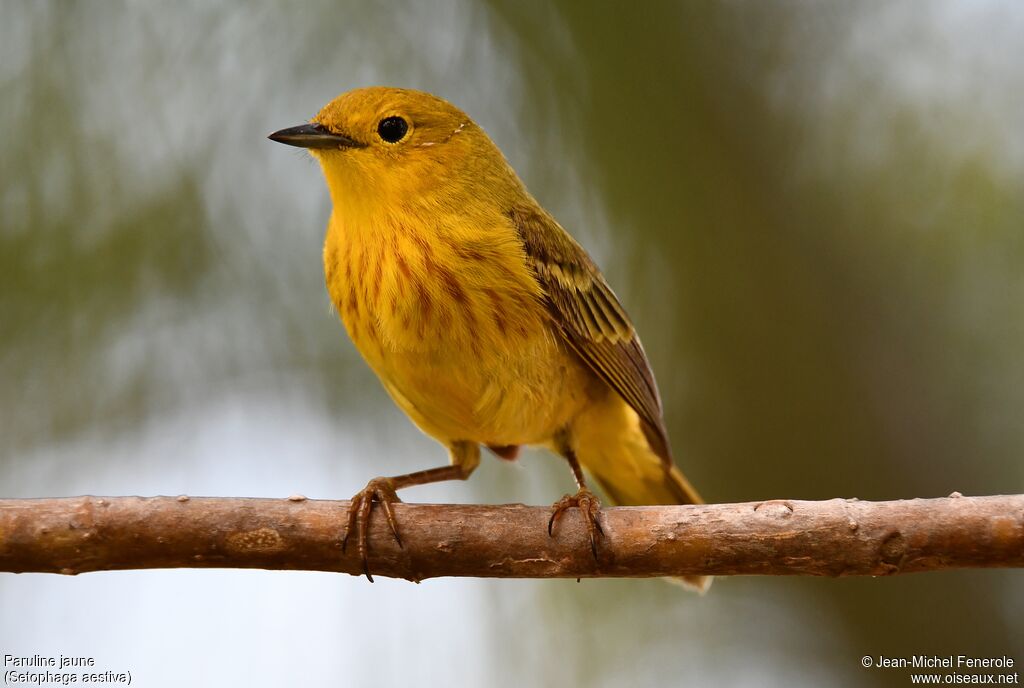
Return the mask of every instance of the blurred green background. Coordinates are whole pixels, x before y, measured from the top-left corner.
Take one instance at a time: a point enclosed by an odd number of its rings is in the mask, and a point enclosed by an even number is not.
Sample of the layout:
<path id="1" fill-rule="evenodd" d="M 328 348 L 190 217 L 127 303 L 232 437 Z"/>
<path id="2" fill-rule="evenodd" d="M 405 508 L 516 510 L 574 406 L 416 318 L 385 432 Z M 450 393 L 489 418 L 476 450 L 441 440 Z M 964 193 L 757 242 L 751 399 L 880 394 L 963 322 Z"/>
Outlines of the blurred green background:
<path id="1" fill-rule="evenodd" d="M 592 252 L 635 320 L 659 380 L 678 462 L 710 501 L 853 496 L 868 499 L 1024 492 L 1024 4 L 993 1 L 582 3 L 446 2 L 70 3 L 6 0 L 0 8 L 0 495 L 161 494 L 347 498 L 371 477 L 440 465 L 446 454 L 395 410 L 330 313 L 318 256 L 330 202 L 318 169 L 304 153 L 267 142 L 267 132 L 302 122 L 342 90 L 378 83 L 431 90 L 463 107 L 493 136 L 539 200 Z M 861 669 L 862 655 L 963 654 L 1024 657 L 1024 578 L 1016 571 L 952 572 L 883 579 L 721 578 L 703 599 L 656 581 L 378 581 L 310 573 L 184 570 L 93 574 L 76 578 L 0 575 L 0 653 L 92 655 L 101 667 L 131 669 L 139 685 L 720 685 L 909 685 L 908 671 Z M 470 482 L 410 489 L 407 500 L 550 503 L 572 486 L 564 465 L 538 450 L 512 465 L 488 459 Z"/>

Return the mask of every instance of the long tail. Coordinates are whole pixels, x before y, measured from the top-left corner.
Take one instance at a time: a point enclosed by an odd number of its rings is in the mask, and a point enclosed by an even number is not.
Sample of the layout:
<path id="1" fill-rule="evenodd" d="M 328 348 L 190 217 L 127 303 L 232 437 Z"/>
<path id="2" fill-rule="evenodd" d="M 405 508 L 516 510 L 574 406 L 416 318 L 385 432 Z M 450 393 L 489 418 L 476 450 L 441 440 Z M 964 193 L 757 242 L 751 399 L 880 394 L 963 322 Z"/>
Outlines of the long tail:
<path id="1" fill-rule="evenodd" d="M 666 471 L 665 463 L 650 447 L 640 427 L 638 415 L 616 395 L 611 395 L 607 402 L 593 407 L 578 419 L 573 428 L 577 455 L 582 465 L 615 504 L 626 506 L 669 504 L 704 504 L 703 500 L 679 469 L 673 465 Z M 702 593 L 708 589 L 712 581 L 711 576 L 687 576 L 679 578 L 666 579 Z"/>

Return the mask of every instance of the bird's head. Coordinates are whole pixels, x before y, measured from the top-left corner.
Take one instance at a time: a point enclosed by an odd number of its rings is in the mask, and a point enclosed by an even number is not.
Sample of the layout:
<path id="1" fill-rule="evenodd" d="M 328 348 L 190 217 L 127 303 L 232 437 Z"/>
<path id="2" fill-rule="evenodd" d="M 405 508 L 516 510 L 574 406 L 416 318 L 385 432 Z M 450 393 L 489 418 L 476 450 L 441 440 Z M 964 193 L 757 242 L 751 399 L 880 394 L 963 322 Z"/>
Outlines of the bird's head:
<path id="1" fill-rule="evenodd" d="M 373 199 L 385 202 L 415 195 L 424 196 L 474 186 L 481 177 L 507 176 L 508 166 L 500 152 L 485 133 L 463 112 L 443 99 L 421 91 L 384 87 L 368 87 L 347 92 L 327 104 L 309 123 L 275 132 L 268 138 L 281 143 L 306 148 L 320 162 L 336 205 L 340 202 L 347 206 Z"/>

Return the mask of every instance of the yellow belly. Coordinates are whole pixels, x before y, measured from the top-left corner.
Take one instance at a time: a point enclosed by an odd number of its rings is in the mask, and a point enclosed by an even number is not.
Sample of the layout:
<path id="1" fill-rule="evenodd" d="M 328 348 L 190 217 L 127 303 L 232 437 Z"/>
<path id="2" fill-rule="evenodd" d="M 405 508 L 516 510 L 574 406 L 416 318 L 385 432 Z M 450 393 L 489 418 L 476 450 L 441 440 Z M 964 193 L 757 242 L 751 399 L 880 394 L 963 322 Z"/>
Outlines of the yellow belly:
<path id="1" fill-rule="evenodd" d="M 603 386 L 550 328 L 537 286 L 515 244 L 490 246 L 480 265 L 466 265 L 466 257 L 474 254 L 463 246 L 381 231 L 363 235 L 343 232 L 332 219 L 324 252 L 326 287 L 353 342 L 394 399 L 422 430 L 445 444 L 463 440 L 490 445 L 538 444 L 547 442 L 579 413 L 590 395 L 604 393 Z"/>
<path id="2" fill-rule="evenodd" d="M 489 445 L 544 444 L 575 417 L 585 404 L 589 372 L 581 369 L 576 361 L 559 348 L 538 341 L 523 348 L 519 356 L 498 358 L 485 355 L 468 361 L 457 362 L 440 352 L 428 357 L 395 354 L 383 357 L 378 369 L 385 386 L 396 401 L 424 431 L 442 441 L 467 440 Z"/>

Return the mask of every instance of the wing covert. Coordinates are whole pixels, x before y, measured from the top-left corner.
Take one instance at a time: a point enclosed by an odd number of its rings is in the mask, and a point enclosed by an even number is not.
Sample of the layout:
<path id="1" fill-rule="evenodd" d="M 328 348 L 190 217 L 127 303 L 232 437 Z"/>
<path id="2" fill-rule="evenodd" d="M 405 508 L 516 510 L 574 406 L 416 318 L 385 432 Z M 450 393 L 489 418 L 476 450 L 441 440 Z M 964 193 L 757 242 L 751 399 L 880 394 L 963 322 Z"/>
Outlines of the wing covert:
<path id="1" fill-rule="evenodd" d="M 623 398 L 639 415 L 645 435 L 653 450 L 669 465 L 672 461 L 667 435 L 663 422 L 661 400 L 645 353 L 628 316 L 597 267 L 582 248 L 550 215 L 538 208 L 515 208 L 509 214 L 522 241 L 529 263 L 544 291 L 547 308 L 557 329 L 569 345 L 593 371 Z"/>

